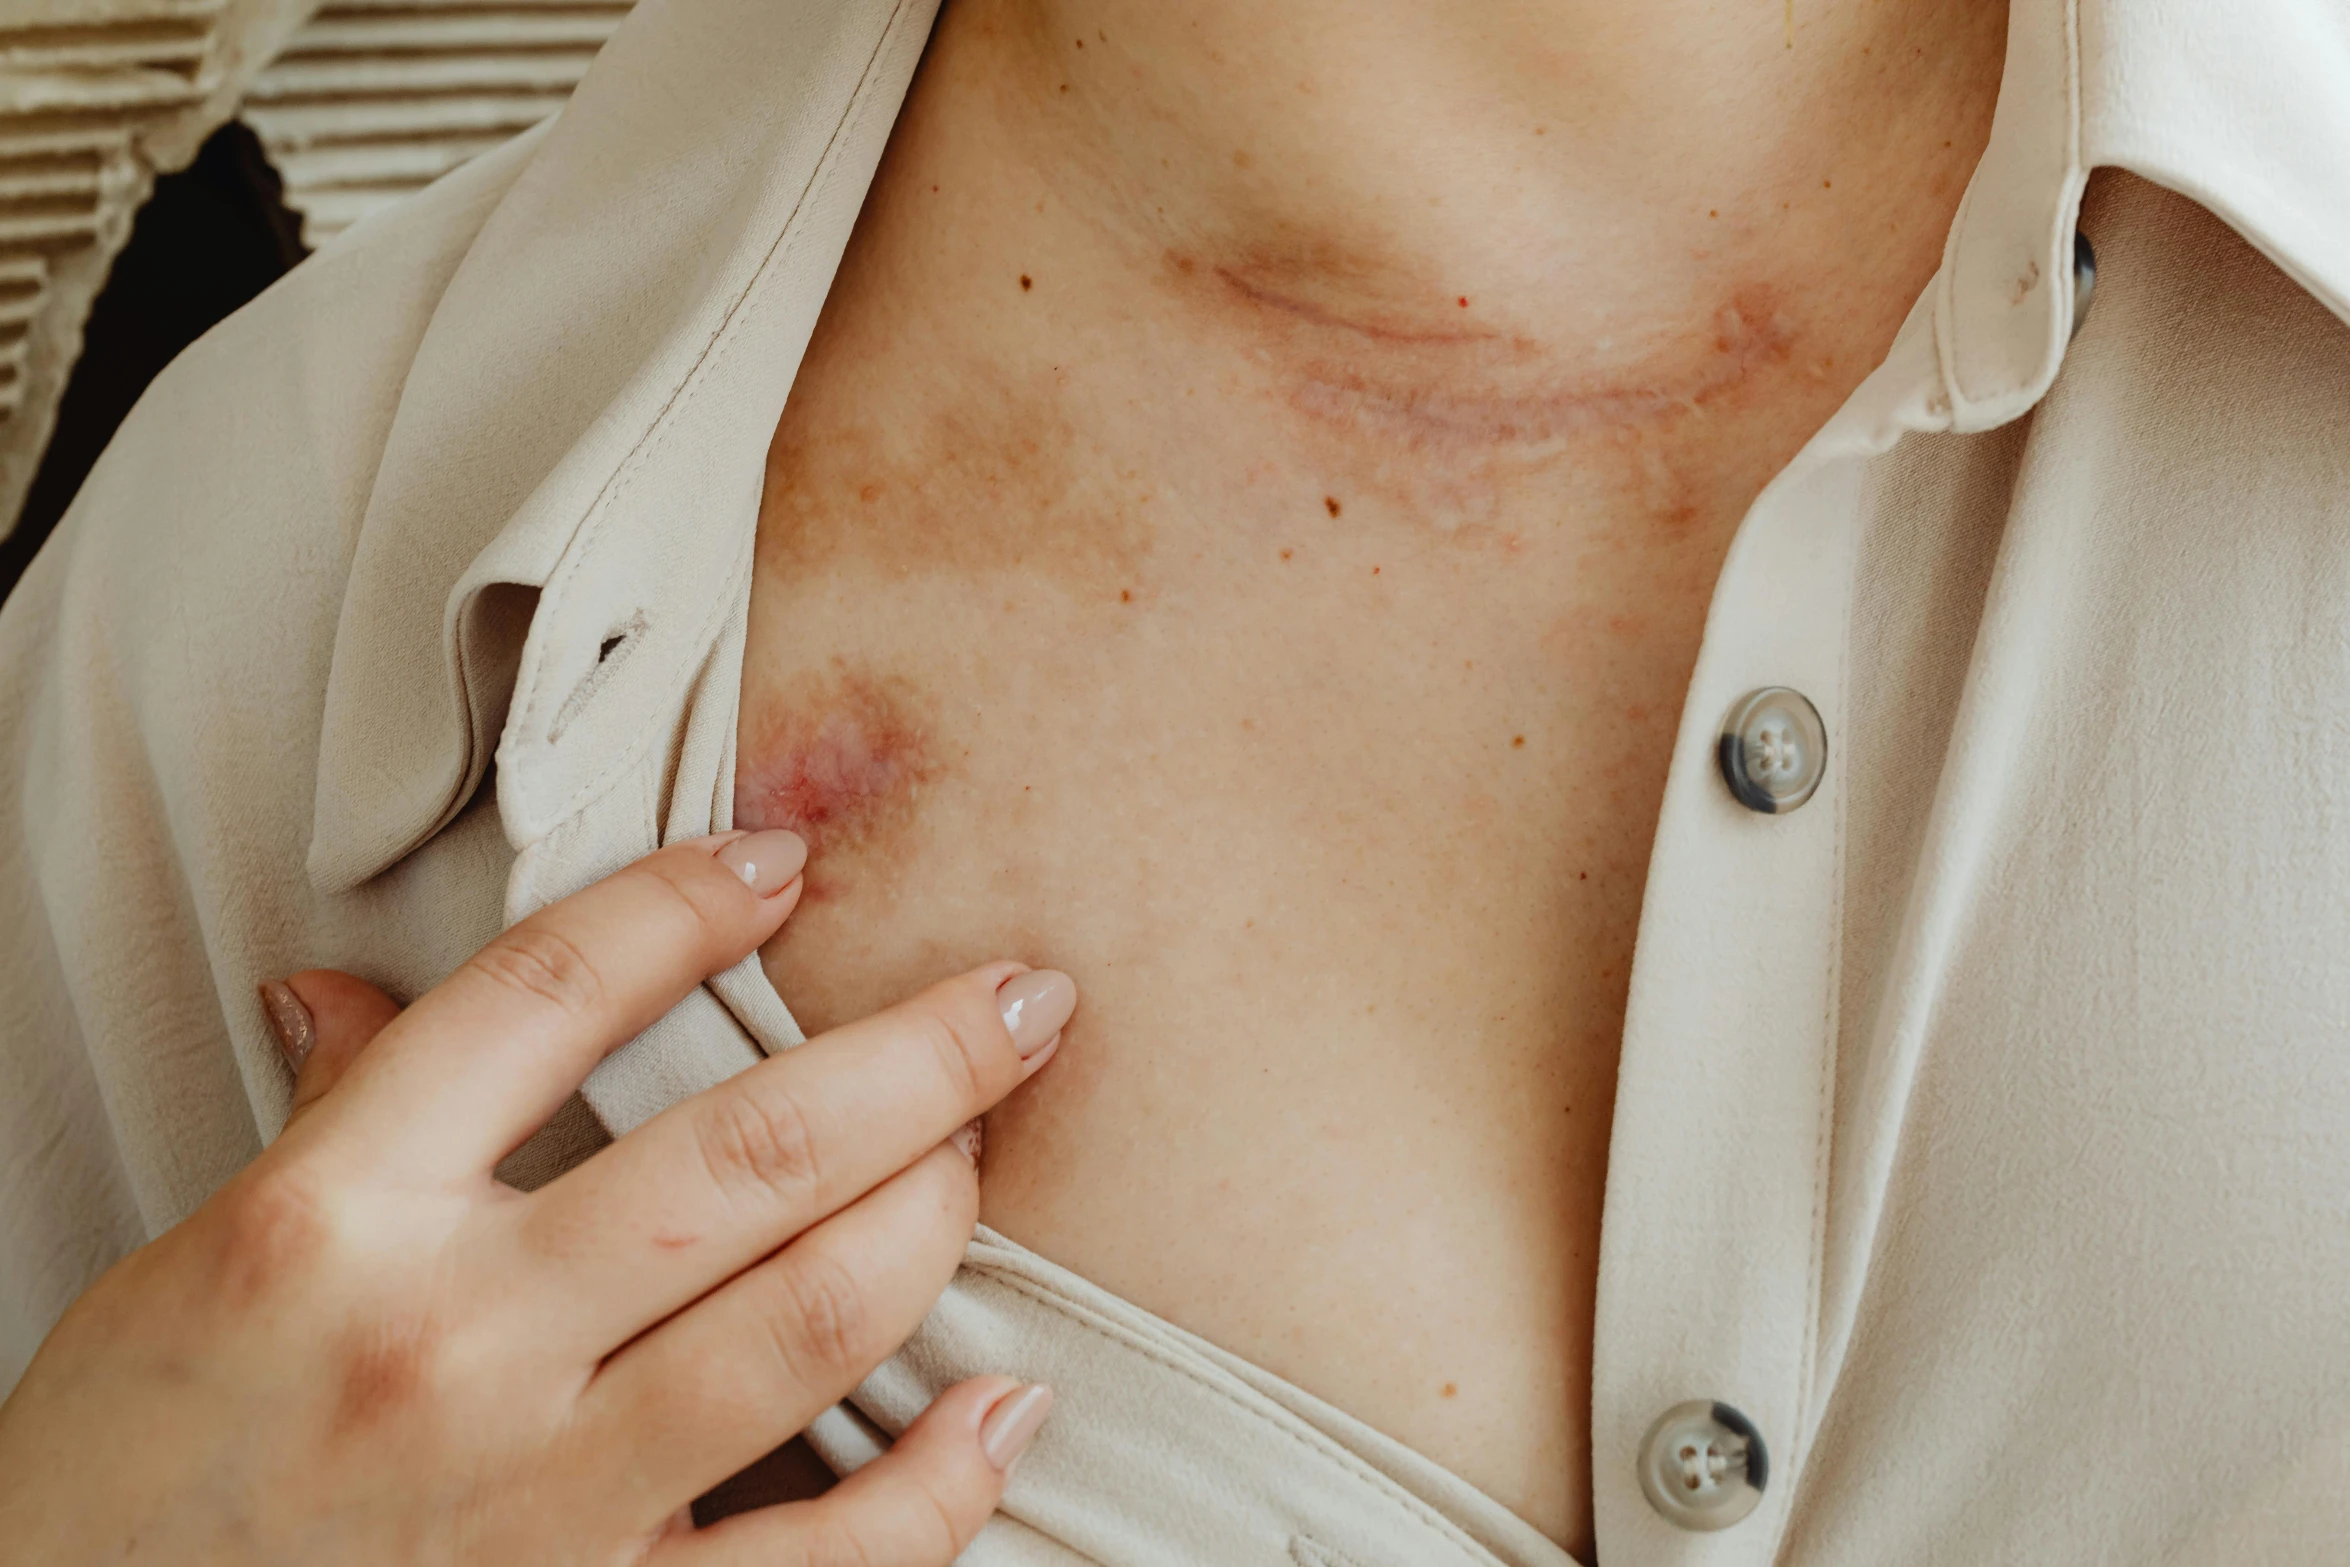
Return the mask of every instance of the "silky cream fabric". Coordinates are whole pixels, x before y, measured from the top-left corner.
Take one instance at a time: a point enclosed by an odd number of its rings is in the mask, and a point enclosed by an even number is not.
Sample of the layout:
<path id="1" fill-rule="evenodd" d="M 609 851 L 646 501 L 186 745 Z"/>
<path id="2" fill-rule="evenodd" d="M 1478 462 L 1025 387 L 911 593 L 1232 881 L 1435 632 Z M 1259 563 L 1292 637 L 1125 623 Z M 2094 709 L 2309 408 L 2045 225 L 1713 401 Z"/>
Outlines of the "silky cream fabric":
<path id="1" fill-rule="evenodd" d="M 1999 119 L 1937 276 L 1885 362 L 1753 506 L 1724 567 L 1683 721 L 1645 898 L 1615 1117 L 1592 1405 L 1599 1554 L 1611 1563 L 2317 1562 L 2350 1549 L 2350 444 L 2350 32 L 2333 0 L 2014 0 Z M 281 1124 L 288 1092 L 251 985 L 305 965 L 342 966 L 412 995 L 508 921 L 655 846 L 724 823 L 764 449 L 929 26 L 928 6 L 891 0 L 645 0 L 561 117 L 347 235 L 180 359 L 142 401 L 0 620 L 0 1383 L 98 1270 L 199 1203 Z M 836 1465 L 867 1457 L 940 1385 L 981 1369 L 1052 1377 L 1063 1397 L 973 1562 L 1562 1563 L 1565 1554 L 1453 1477 L 1280 1382 L 986 1233 L 930 1325 L 813 1435 Z M 598 1072 L 586 1097 L 616 1131 L 800 1036 L 750 962 L 715 980 Z M 1736 1403 L 1766 1436 L 1773 1479 L 1755 1516 L 1716 1536 L 1675 1530 L 1638 1493 L 1631 1457 L 1658 1411 L 1692 1396 Z M 1714 728 L 1737 694 L 1764 683 L 1804 689 L 1829 726 L 1831 775 L 1801 812 L 1763 819 L 1734 805 L 1713 769 Z M 2080 336 L 2069 281 L 2076 224 L 2096 246 L 2102 280 Z M 531 1151 L 530 1179 L 593 1146 L 575 1123 Z"/>

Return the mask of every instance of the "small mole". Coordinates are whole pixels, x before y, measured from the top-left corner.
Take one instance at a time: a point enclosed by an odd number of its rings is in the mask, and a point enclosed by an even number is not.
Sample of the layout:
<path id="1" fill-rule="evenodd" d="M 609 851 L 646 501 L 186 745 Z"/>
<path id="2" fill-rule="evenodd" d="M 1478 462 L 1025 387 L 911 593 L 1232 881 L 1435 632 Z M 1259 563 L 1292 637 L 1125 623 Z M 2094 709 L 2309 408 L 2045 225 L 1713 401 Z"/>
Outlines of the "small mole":
<path id="1" fill-rule="evenodd" d="M 1824 178 L 1822 183 L 1824 189 L 1832 188 L 1832 181 Z"/>
<path id="2" fill-rule="evenodd" d="M 1019 277 L 1019 286 L 1024 291 L 1030 291 L 1033 286 L 1033 278 L 1029 275 L 1024 274 Z"/>
<path id="3" fill-rule="evenodd" d="M 1246 170 L 1253 166 L 1253 158 L 1245 151 L 1236 149 L 1232 155 L 1232 161 L 1234 166 L 1239 169 Z"/>
<path id="4" fill-rule="evenodd" d="M 1280 552 L 1280 559 L 1286 562 L 1291 559 L 1294 553 L 1292 549 L 1282 549 Z"/>
<path id="5" fill-rule="evenodd" d="M 1084 47 L 1084 42 L 1081 37 L 1075 40 L 1075 47 L 1081 51 Z"/>
<path id="6" fill-rule="evenodd" d="M 1119 597 L 1122 603 L 1130 603 L 1132 600 L 1132 594 L 1131 590 L 1121 589 Z"/>
<path id="7" fill-rule="evenodd" d="M 1467 296 L 1458 296 L 1457 303 L 1460 308 L 1468 308 L 1470 301 Z"/>
<path id="8" fill-rule="evenodd" d="M 1376 576 L 1380 574 L 1382 568 L 1375 564 L 1371 569 L 1371 574 Z"/>
<path id="9" fill-rule="evenodd" d="M 1546 134 L 1546 127 L 1542 126 L 1536 126 L 1533 134 L 1540 135 Z"/>
<path id="10" fill-rule="evenodd" d="M 1449 1399 L 1457 1396 L 1458 1392 L 1457 1384 L 1448 1382 L 1442 1385 L 1441 1396 Z"/>
<path id="11" fill-rule="evenodd" d="M 1523 734 L 1513 736 L 1511 743 L 1513 748 L 1523 748 L 1526 743 L 1526 739 Z"/>
<path id="12" fill-rule="evenodd" d="M 1578 879 L 1581 880 L 1588 880 L 1588 871 L 1584 872 L 1579 872 Z"/>
<path id="13" fill-rule="evenodd" d="M 1719 217 L 1718 209 L 1710 209 L 1708 215 L 1710 219 Z"/>
<path id="14" fill-rule="evenodd" d="M 941 188 L 939 184 L 934 183 L 932 187 L 932 193 L 938 193 Z"/>
<path id="15" fill-rule="evenodd" d="M 1059 92 L 1066 94 L 1070 89 L 1070 84 L 1065 82 L 1059 85 Z"/>
<path id="16" fill-rule="evenodd" d="M 1340 502 L 1335 496 L 1325 496 L 1325 506 L 1329 515 L 1334 518 L 1340 516 L 1342 508 Z"/>

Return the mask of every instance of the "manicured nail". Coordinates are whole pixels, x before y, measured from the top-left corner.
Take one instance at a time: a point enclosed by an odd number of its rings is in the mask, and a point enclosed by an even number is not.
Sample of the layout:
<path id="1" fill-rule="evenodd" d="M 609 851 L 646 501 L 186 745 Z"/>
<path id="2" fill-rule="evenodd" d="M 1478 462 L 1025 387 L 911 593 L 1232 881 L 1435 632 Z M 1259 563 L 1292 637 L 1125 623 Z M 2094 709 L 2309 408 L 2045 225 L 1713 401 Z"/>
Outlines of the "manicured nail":
<path id="1" fill-rule="evenodd" d="M 952 1133 L 949 1140 L 976 1167 L 979 1161 L 983 1146 L 983 1122 L 975 1117 Z"/>
<path id="2" fill-rule="evenodd" d="M 1043 1384 L 1031 1384 L 1003 1396 L 987 1414 L 981 1426 L 980 1440 L 984 1455 L 997 1470 L 1007 1473 L 1032 1441 L 1055 1402 L 1052 1388 Z"/>
<path id="3" fill-rule="evenodd" d="M 1024 1060 L 1034 1056 L 1056 1037 L 1072 1014 L 1077 1000 L 1074 982 L 1062 972 L 1047 969 L 1026 971 L 1005 981 L 996 993 L 1003 1021 Z"/>
<path id="4" fill-rule="evenodd" d="M 273 980 L 259 983 L 257 990 L 268 1022 L 276 1038 L 283 1058 L 297 1074 L 316 1044 L 316 1028 L 312 1014 L 295 992 L 283 982 Z"/>
<path id="5" fill-rule="evenodd" d="M 770 829 L 752 833 L 734 841 L 718 851 L 715 858 L 739 876 L 759 897 L 774 895 L 798 876 L 807 861 L 807 844 L 795 833 L 782 829 Z"/>

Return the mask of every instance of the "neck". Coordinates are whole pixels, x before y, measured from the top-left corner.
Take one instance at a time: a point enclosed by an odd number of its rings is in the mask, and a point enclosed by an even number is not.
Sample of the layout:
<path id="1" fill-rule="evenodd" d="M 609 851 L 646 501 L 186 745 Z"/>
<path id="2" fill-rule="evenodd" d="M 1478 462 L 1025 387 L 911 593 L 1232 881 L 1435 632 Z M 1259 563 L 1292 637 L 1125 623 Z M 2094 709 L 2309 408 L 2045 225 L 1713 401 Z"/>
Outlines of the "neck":
<path id="1" fill-rule="evenodd" d="M 1400 0 L 949 0 L 891 145 L 816 345 L 873 365 L 890 338 L 926 367 L 875 438 L 918 472 L 935 472 L 940 451 L 1048 452 L 1017 475 L 1152 475 L 1181 513 L 1226 527 L 1271 508 L 1345 507 L 1349 526 L 1419 526 L 1496 560 L 1568 516 L 1615 518 L 1702 583 L 1751 498 L 1876 364 L 1937 265 L 1950 219 L 1988 129 L 2004 32 L 2001 0 L 1797 0 L 1792 38 L 1777 0 L 1483 0 L 1473 9 Z M 1081 515 L 1075 479 L 1014 509 Z M 1081 528 L 1076 559 L 1103 547 Z"/>
<path id="2" fill-rule="evenodd" d="M 1831 255 L 1835 274 L 1887 279 L 1902 311 L 1934 267 L 1950 213 L 1985 136 L 2002 53 L 2004 5 L 1991 0 L 1669 0 L 1495 0 L 1471 8 L 1383 0 L 954 0 L 941 36 L 992 82 L 995 112 L 1025 129 L 1028 152 L 1069 207 L 1145 250 L 1204 262 L 1264 301 L 1411 335 L 1497 328 L 1556 347 L 1638 355 L 1654 335 L 1698 323 L 1758 284 L 1792 292 Z"/>

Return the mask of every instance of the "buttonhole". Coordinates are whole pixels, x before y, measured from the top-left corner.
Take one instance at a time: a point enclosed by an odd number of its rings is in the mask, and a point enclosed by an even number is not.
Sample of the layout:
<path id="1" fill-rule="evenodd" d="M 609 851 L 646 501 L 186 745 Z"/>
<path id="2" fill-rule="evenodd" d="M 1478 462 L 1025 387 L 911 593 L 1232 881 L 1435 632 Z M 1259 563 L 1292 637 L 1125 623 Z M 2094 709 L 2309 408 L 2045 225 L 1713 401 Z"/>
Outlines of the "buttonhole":
<path id="1" fill-rule="evenodd" d="M 642 639 L 648 625 L 643 611 L 636 611 L 624 623 L 612 629 L 600 640 L 597 661 L 565 700 L 548 732 L 548 743 L 557 742 L 573 721 Z"/>

